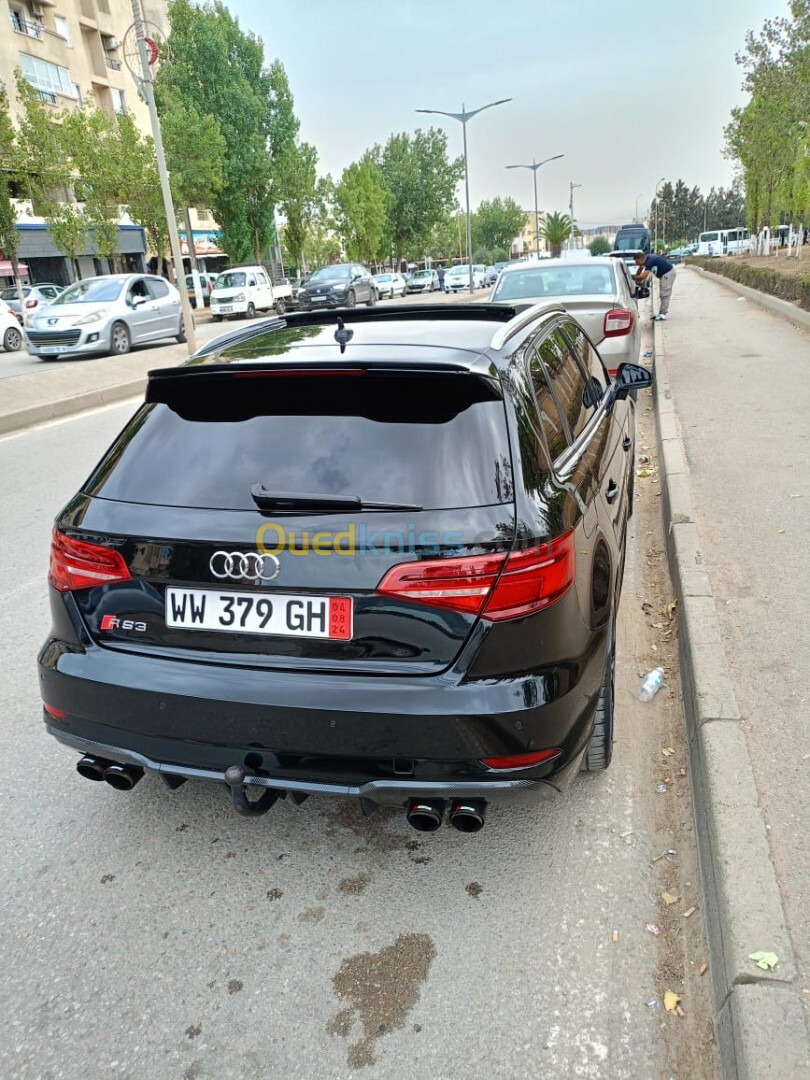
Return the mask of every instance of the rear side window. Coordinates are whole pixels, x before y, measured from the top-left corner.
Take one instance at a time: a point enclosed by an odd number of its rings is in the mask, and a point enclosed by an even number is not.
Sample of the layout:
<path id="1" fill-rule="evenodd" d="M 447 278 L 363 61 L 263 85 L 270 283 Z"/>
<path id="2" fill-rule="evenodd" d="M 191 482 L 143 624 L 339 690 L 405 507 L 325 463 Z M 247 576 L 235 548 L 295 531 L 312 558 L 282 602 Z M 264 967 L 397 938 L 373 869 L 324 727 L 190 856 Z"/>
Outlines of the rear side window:
<path id="1" fill-rule="evenodd" d="M 535 351 L 530 364 L 530 373 L 539 422 L 544 436 L 551 460 L 555 460 L 566 450 L 568 443 L 566 428 L 555 399 L 551 392 L 545 368 Z"/>
<path id="2" fill-rule="evenodd" d="M 593 407 L 586 404 L 587 396 L 585 392 L 586 384 L 584 376 L 560 329 L 556 329 L 539 345 L 539 352 L 547 374 L 550 388 L 567 422 L 572 438 L 577 439 L 589 420 L 593 412 Z"/>
<path id="3" fill-rule="evenodd" d="M 608 376 L 600 357 L 596 350 L 586 335 L 578 325 L 571 321 L 563 323 L 565 334 L 572 346 L 576 357 L 579 361 L 586 375 L 599 383 L 599 397 L 608 384 Z"/>
<path id="4" fill-rule="evenodd" d="M 267 377 L 267 373 L 229 372 L 227 376 L 191 375 L 174 379 L 159 403 L 145 405 L 127 426 L 88 482 L 84 490 L 102 498 L 148 504 L 255 511 L 250 486 L 259 483 L 276 491 L 354 495 L 369 501 L 413 503 L 426 509 L 471 507 L 509 502 L 512 496 L 511 462 L 503 401 L 490 384 L 472 376 L 436 374 L 395 375 L 359 374 L 355 377 Z"/>
<path id="5" fill-rule="evenodd" d="M 149 288 L 154 298 L 159 299 L 168 295 L 169 291 L 168 284 L 163 280 L 155 278 L 151 278 L 147 280 Z"/>

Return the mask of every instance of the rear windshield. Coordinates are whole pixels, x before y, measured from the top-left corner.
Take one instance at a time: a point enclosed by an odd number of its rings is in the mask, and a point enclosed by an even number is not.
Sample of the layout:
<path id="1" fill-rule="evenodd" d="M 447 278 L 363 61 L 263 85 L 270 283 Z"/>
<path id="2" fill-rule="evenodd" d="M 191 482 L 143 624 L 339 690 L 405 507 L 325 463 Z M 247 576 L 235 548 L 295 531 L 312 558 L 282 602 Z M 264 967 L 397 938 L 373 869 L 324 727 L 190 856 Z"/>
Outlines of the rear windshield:
<path id="1" fill-rule="evenodd" d="M 614 250 L 619 250 L 623 251 L 637 249 L 641 248 L 648 239 L 649 235 L 646 229 L 641 229 L 637 230 L 621 230 L 617 233 L 614 245 Z"/>
<path id="2" fill-rule="evenodd" d="M 85 486 L 87 493 L 107 499 L 158 505 L 255 511 L 250 488 L 259 482 L 270 490 L 358 496 L 367 501 L 411 503 L 427 509 L 472 507 L 507 502 L 512 498 L 511 465 L 503 401 L 487 382 L 462 375 L 359 375 L 353 378 L 256 377 L 239 372 L 222 377 L 192 375 L 166 381 L 161 401 L 143 406 L 117 440 Z"/>
<path id="3" fill-rule="evenodd" d="M 534 267 L 530 269 L 510 271 L 502 274 L 493 296 L 493 301 L 500 302 L 526 298 L 568 296 L 602 294 L 609 295 L 615 292 L 613 268 L 610 264 L 595 266 L 574 266 Z"/>
<path id="4" fill-rule="evenodd" d="M 4 301 L 15 300 L 19 298 L 18 288 L 14 287 L 12 288 L 7 288 L 0 292 L 0 296 Z M 29 287 L 23 287 L 22 290 L 23 296 L 28 296 L 31 290 Z"/>

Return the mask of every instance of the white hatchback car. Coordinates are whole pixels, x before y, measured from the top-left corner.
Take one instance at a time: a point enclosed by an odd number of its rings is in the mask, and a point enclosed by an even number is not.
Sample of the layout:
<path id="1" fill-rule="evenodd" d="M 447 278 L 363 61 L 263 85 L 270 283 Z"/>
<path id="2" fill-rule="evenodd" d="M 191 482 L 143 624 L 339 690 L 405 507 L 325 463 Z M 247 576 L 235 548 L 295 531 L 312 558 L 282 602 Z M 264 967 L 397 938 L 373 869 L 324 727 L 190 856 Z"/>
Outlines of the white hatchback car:
<path id="1" fill-rule="evenodd" d="M 23 333 L 18 319 L 6 302 L 0 299 L 0 341 L 5 352 L 14 352 L 20 350 L 23 340 Z"/>

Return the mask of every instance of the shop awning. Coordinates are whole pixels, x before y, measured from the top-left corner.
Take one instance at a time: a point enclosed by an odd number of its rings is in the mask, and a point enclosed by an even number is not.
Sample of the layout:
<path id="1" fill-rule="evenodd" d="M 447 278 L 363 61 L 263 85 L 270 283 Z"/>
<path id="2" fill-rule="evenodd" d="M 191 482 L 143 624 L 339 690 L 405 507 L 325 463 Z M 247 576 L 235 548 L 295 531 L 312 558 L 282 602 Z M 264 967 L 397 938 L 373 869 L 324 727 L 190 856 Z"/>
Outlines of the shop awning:
<path id="1" fill-rule="evenodd" d="M 13 270 L 10 260 L 6 260 L 0 259 L 0 277 L 13 277 Z M 23 263 L 18 263 L 19 274 L 23 276 L 28 276 L 28 266 Z"/>

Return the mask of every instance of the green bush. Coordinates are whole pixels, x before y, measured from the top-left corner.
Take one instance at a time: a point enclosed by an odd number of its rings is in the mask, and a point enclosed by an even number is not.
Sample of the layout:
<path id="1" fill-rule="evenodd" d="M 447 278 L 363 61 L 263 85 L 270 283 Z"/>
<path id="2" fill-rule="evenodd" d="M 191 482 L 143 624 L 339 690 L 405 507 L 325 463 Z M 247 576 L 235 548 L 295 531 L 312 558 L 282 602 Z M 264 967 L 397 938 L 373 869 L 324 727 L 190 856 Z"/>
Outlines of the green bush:
<path id="1" fill-rule="evenodd" d="M 751 265 L 732 258 L 697 258 L 693 257 L 686 260 L 687 264 L 693 264 L 748 286 L 797 304 L 806 310 L 810 310 L 810 273 L 797 278 L 782 274 L 772 266 Z"/>

